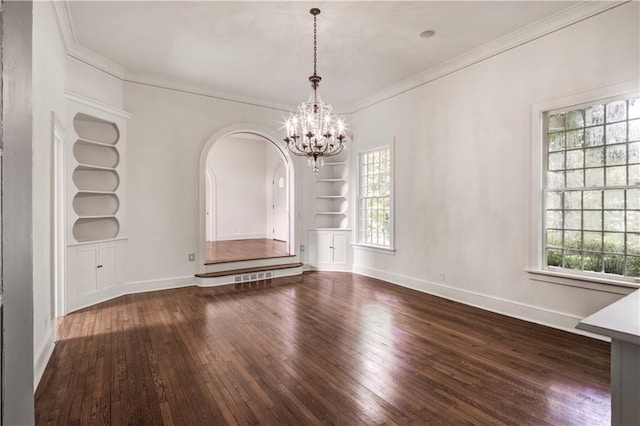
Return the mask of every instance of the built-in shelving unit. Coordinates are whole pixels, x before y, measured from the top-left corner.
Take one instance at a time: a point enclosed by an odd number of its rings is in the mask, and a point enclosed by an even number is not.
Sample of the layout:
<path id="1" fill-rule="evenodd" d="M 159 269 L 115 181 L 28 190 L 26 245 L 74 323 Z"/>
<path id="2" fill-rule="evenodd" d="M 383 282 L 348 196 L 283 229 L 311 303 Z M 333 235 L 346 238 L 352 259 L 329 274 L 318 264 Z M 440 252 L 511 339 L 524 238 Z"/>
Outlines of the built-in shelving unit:
<path id="1" fill-rule="evenodd" d="M 313 228 L 309 230 L 309 247 L 308 260 L 311 267 L 321 270 L 348 270 L 351 256 L 349 244 L 350 238 L 350 231 L 348 227 L 348 170 L 347 153 L 343 152 L 338 157 L 332 157 L 326 161 L 316 177 L 314 184 L 314 199 L 313 203 L 314 219 Z"/>
<path id="2" fill-rule="evenodd" d="M 315 229 L 333 230 L 336 229 L 346 229 L 348 225 L 347 210 L 348 205 L 347 200 L 348 187 L 347 180 L 348 169 L 345 152 L 336 157 L 331 157 L 330 161 L 326 161 L 317 176 L 315 181 L 314 220 Z"/>
<path id="3" fill-rule="evenodd" d="M 72 203 L 73 211 L 77 216 L 72 227 L 72 236 L 78 242 L 85 242 L 106 240 L 116 238 L 121 230 L 117 214 L 120 202 L 117 192 L 120 182 L 120 177 L 117 169 L 120 158 L 118 143 L 120 139 L 120 131 L 115 123 L 83 113 L 77 113 L 73 119 L 73 127 L 78 137 L 73 144 L 73 158 L 76 162 L 72 176 L 76 191 Z"/>
<path id="4" fill-rule="evenodd" d="M 119 109 L 76 94 L 67 93 L 67 137 L 65 141 L 66 199 L 66 257 L 67 271 L 64 306 L 67 313 L 107 299 L 117 293 L 116 288 L 123 283 L 123 273 L 125 265 L 127 240 L 126 233 L 126 124 L 129 114 Z"/>

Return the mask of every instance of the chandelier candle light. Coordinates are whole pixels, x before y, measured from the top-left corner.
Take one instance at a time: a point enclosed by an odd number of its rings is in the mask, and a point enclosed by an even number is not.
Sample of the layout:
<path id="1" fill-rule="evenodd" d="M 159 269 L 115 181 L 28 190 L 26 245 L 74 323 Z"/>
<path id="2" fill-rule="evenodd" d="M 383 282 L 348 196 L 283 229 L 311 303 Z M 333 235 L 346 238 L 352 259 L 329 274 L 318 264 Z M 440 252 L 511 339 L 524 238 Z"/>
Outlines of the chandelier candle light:
<path id="1" fill-rule="evenodd" d="M 295 155 L 307 157 L 309 165 L 313 166 L 313 173 L 317 174 L 324 163 L 324 158 L 340 154 L 345 147 L 346 138 L 344 122 L 332 115 L 332 106 L 323 102 L 317 92 L 321 77 L 317 75 L 317 16 L 321 13 L 320 9 L 314 8 L 309 11 L 313 15 L 314 59 L 313 75 L 308 78 L 313 89 L 308 100 L 297 107 L 297 113 L 291 115 L 285 123 L 286 133 L 285 141 L 289 151 Z"/>

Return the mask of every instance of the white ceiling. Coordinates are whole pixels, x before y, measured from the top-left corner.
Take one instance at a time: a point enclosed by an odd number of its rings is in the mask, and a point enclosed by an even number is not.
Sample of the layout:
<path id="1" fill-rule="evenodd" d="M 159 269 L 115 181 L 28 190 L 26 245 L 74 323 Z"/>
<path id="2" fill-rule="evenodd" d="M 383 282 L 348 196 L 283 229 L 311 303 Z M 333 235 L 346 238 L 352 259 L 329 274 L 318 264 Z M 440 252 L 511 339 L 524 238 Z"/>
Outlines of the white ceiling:
<path id="1" fill-rule="evenodd" d="M 319 90 L 325 101 L 338 105 L 347 105 L 390 86 L 577 4 L 577 2 L 550 1 L 392 2 L 242 2 L 120 2 L 71 1 L 69 7 L 77 43 L 133 72 L 160 75 L 217 91 L 292 105 L 306 99 L 310 89 L 307 79 L 312 73 L 312 17 L 308 12 L 312 6 L 323 10 L 318 19 L 318 73 L 323 79 Z M 420 39 L 419 33 L 431 29 L 438 33 L 432 39 Z"/>

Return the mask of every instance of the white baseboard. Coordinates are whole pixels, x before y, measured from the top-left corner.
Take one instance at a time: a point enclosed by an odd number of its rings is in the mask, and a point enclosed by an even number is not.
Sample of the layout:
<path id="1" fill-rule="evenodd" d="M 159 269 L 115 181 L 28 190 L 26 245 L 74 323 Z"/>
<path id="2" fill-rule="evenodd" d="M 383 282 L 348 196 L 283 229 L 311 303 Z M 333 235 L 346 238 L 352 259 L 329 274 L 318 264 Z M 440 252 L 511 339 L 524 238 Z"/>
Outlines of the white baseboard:
<path id="1" fill-rule="evenodd" d="M 123 287 L 127 289 L 126 294 L 144 293 L 145 292 L 170 289 L 190 286 L 195 285 L 195 275 L 189 275 L 191 276 L 175 277 L 163 279 L 139 281 L 126 283 Z"/>
<path id="2" fill-rule="evenodd" d="M 50 327 L 45 330 L 45 337 L 39 349 L 35 352 L 34 375 L 34 395 L 41 380 L 49 360 L 55 347 L 55 335 L 53 327 Z"/>
<path id="3" fill-rule="evenodd" d="M 266 235 L 268 234 L 260 233 L 256 233 L 258 234 L 237 234 L 217 236 L 215 241 L 243 240 L 246 239 L 266 239 L 271 237 Z"/>
<path id="4" fill-rule="evenodd" d="M 353 265 L 353 272 L 362 275 L 386 281 L 391 283 L 465 304 L 500 314 L 550 327 L 602 340 L 609 342 L 608 338 L 576 329 L 575 327 L 582 318 L 574 315 L 529 305 L 450 286 L 445 284 L 432 282 L 360 265 Z"/>
<path id="5" fill-rule="evenodd" d="M 191 276 L 175 277 L 162 279 L 131 282 L 118 286 L 114 286 L 82 297 L 74 301 L 69 301 L 68 312 L 69 313 L 103 302 L 126 295 L 154 291 L 177 288 L 195 285 L 195 278 L 192 274 Z"/>

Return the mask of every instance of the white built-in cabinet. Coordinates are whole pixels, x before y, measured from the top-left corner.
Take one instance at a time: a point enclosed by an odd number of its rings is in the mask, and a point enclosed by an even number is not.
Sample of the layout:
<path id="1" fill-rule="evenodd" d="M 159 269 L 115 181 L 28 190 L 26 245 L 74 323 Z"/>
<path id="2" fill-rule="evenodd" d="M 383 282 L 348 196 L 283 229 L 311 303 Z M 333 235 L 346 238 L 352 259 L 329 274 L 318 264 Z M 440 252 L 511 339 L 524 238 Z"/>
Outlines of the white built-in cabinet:
<path id="1" fill-rule="evenodd" d="M 66 168 L 67 269 L 66 307 L 69 312 L 81 308 L 109 296 L 108 291 L 122 283 L 124 252 L 126 248 L 126 216 L 125 211 L 126 179 L 125 175 L 126 121 L 130 116 L 125 112 L 81 96 L 67 93 L 68 139 L 66 143 Z"/>
<path id="2" fill-rule="evenodd" d="M 324 270 L 350 270 L 350 236 L 351 232 L 348 230 L 310 230 L 309 237 L 310 255 L 309 257 L 311 266 L 317 269 Z"/>
<path id="3" fill-rule="evenodd" d="M 324 165 L 315 177 L 314 186 L 314 228 L 309 230 L 309 262 L 312 267 L 325 270 L 349 270 L 350 262 L 350 247 L 351 231 L 348 226 L 348 164 L 346 150 L 338 156 L 327 158 Z"/>

